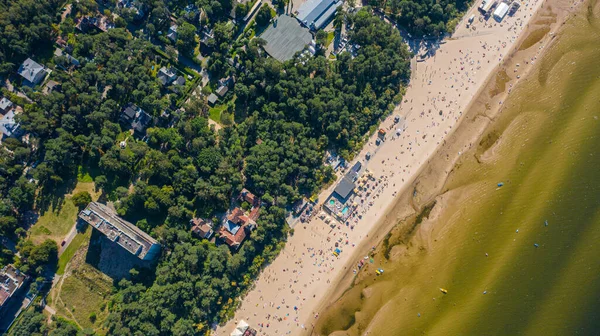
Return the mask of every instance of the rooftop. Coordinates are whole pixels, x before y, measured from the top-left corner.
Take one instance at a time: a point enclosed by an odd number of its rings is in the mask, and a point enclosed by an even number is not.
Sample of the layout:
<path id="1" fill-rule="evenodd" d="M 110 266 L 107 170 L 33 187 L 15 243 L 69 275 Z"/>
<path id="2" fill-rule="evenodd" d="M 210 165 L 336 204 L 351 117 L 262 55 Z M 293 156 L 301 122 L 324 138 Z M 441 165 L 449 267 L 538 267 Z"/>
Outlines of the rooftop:
<path id="1" fill-rule="evenodd" d="M 27 58 L 19 68 L 18 71 L 19 75 L 20 75 L 28 81 L 32 83 L 38 83 L 40 74 L 45 71 L 44 67 L 31 59 Z"/>
<path id="2" fill-rule="evenodd" d="M 78 217 L 105 235 L 110 240 L 117 243 L 126 250 L 144 260 L 152 259 L 157 252 L 158 242 L 133 224 L 124 220 L 116 215 L 113 210 L 102 204 L 97 202 L 91 202 L 85 209 L 80 212 Z"/>
<path id="3" fill-rule="evenodd" d="M 22 273 L 12 265 L 6 265 L 0 272 L 0 309 L 8 300 L 23 284 L 26 281 L 27 277 L 26 275 Z"/>
<path id="4" fill-rule="evenodd" d="M 337 0 L 309 0 L 302 5 L 298 10 L 297 15 L 297 19 L 307 27 L 311 27 Z"/>
<path id="5" fill-rule="evenodd" d="M 352 182 L 352 177 L 348 176 L 351 174 L 347 174 L 349 175 L 344 176 L 340 182 L 339 182 L 334 191 L 336 193 L 343 199 L 346 199 L 354 189 L 355 185 L 353 181 Z"/>
<path id="6" fill-rule="evenodd" d="M 19 123 L 15 120 L 14 116 L 15 116 L 14 110 L 9 110 L 5 115 L 0 118 L 0 133 L 1 133 L 5 136 L 10 137 L 14 135 L 16 135 L 15 134 L 19 128 Z"/>
<path id="7" fill-rule="evenodd" d="M 13 106 L 13 104 L 10 100 L 5 97 L 3 97 L 0 101 L 0 110 L 5 111 L 11 107 Z"/>
<path id="8" fill-rule="evenodd" d="M 303 50 L 312 40 L 312 36 L 309 31 L 309 30 L 301 26 L 296 20 L 289 16 L 285 15 L 282 15 L 275 18 L 273 24 L 268 27 L 260 37 L 267 42 L 264 48 L 269 55 L 282 62 L 292 59 L 295 53 Z"/>
<path id="9" fill-rule="evenodd" d="M 190 224 L 192 225 L 191 229 L 192 233 L 193 233 L 201 238 L 209 239 L 212 236 L 213 232 L 212 225 L 206 222 L 204 219 L 200 218 L 194 218 L 190 220 Z"/>

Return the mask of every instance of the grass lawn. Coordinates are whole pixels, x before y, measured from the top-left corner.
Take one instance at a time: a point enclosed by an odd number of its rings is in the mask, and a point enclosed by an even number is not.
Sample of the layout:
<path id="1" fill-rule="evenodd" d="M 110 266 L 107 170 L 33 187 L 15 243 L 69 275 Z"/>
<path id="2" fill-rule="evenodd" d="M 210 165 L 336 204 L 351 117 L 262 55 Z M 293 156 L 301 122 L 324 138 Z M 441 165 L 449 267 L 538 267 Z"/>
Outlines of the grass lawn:
<path id="1" fill-rule="evenodd" d="M 217 105 L 214 107 L 209 109 L 209 118 L 216 122 L 220 124 L 221 122 L 221 115 L 224 110 L 226 110 L 227 106 L 227 104 L 223 104 L 221 105 Z"/>
<path id="2" fill-rule="evenodd" d="M 77 181 L 86 183 L 93 182 L 93 179 L 89 172 L 89 171 L 84 170 L 82 166 L 79 166 L 78 169 Z"/>
<path id="3" fill-rule="evenodd" d="M 58 315 L 74 322 L 82 328 L 91 328 L 96 330 L 100 334 L 104 334 L 101 329 L 104 321 L 108 315 L 107 304 L 112 292 L 112 279 L 84 261 L 88 250 L 90 228 L 87 233 L 80 236 L 86 237 L 75 252 L 71 261 L 64 268 L 64 273 L 62 278 L 50 293 L 49 298 L 51 297 L 52 307 L 56 310 Z M 97 318 L 89 319 L 93 312 Z M 75 244 L 75 239 L 71 244 Z"/>
<path id="4" fill-rule="evenodd" d="M 333 31 L 331 31 L 327 33 L 326 46 L 327 48 L 333 41 L 335 36 L 335 32 Z"/>
<path id="5" fill-rule="evenodd" d="M 79 209 L 72 203 L 70 195 L 66 195 L 64 200 L 60 208 L 56 210 L 50 209 L 40 217 L 36 223 L 28 231 L 29 238 L 36 244 L 42 243 L 45 239 L 54 239 L 59 245 L 71 229 L 75 223 Z M 79 182 L 73 192 L 73 194 L 82 191 L 88 191 L 92 196 L 92 200 L 98 200 L 99 194 L 94 191 L 94 184 L 90 182 Z"/>
<path id="6" fill-rule="evenodd" d="M 58 261 L 58 270 L 55 272 L 60 275 L 63 275 L 66 268 L 68 262 L 70 261 L 77 251 L 82 245 L 84 243 L 89 241 L 91 235 L 92 229 L 85 225 L 85 231 L 82 233 L 77 233 L 69 245 L 61 255 Z"/>

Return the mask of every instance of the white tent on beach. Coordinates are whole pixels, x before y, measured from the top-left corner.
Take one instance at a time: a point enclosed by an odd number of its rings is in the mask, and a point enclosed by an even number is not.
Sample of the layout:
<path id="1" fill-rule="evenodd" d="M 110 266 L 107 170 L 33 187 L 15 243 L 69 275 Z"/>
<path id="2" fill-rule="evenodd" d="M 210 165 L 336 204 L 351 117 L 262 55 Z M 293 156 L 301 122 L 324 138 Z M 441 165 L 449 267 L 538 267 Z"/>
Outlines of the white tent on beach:
<path id="1" fill-rule="evenodd" d="M 240 320 L 240 321 L 234 330 L 230 335 L 231 336 L 243 336 L 245 332 L 249 327 L 249 324 L 244 321 L 245 320 Z"/>
<path id="2" fill-rule="evenodd" d="M 501 22 L 508 12 L 509 8 L 508 4 L 504 2 L 501 2 L 496 9 L 493 14 L 495 20 L 499 22 Z"/>

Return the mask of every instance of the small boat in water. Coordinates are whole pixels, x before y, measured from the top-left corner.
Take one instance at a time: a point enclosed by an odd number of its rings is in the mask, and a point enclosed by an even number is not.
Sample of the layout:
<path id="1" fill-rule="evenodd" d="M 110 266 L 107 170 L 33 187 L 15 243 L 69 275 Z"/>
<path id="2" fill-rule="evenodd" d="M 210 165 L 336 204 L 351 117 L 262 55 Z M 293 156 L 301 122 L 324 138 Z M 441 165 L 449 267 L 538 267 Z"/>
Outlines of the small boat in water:
<path id="1" fill-rule="evenodd" d="M 439 288 L 440 290 L 443 294 L 447 294 L 449 292 L 447 290 L 443 288 Z"/>

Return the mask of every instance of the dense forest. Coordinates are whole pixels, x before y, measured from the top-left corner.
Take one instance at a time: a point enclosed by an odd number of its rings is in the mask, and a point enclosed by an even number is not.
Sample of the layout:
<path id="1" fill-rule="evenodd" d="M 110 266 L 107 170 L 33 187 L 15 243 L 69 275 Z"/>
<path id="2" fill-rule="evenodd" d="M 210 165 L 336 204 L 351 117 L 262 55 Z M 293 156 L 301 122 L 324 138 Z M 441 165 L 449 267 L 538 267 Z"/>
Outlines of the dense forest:
<path id="1" fill-rule="evenodd" d="M 468 0 L 426 0 L 422 1 L 402 0 L 391 0 L 387 1 L 381 0 L 370 0 L 369 4 L 376 8 L 380 8 L 387 13 L 409 32 L 419 36 L 424 35 L 428 35 L 439 36 L 453 31 L 461 16 L 468 8 L 472 1 Z"/>
<path id="2" fill-rule="evenodd" d="M 39 89 L 23 88 L 28 100 L 4 89 L 2 93 L 24 109 L 18 117 L 24 131 L 31 135 L 28 144 L 11 138 L 3 141 L 0 158 L 0 235 L 18 239 L 22 258 L 15 258 L 18 266 L 38 275 L 40 266 L 56 259 L 56 243 L 50 242 L 37 246 L 24 238 L 22 226 L 28 210 L 42 211 L 57 203 L 75 185 L 78 171 L 84 170 L 90 173 L 103 198 L 114 203 L 119 214 L 158 239 L 164 251 L 155 269 L 131 270 L 131 278 L 119 280 L 109 307 L 110 313 L 105 326 L 110 335 L 193 335 L 229 318 L 238 304 L 237 298 L 246 291 L 263 266 L 277 255 L 290 232 L 284 221 L 287 206 L 335 179 L 332 169 L 322 163 L 326 150 L 335 150 L 348 159 L 362 145 L 364 137 L 400 100 L 402 90 L 409 78 L 409 54 L 397 31 L 365 9 L 351 17 L 350 40 L 360 47 L 354 56 L 347 52 L 340 53 L 334 62 L 321 55 L 302 62 L 294 59 L 283 64 L 267 56 L 261 48 L 262 39 L 252 39 L 245 48 L 227 49 L 233 44 L 231 32 L 218 22 L 214 24 L 215 60 L 234 52 L 242 66 L 234 68 L 222 61 L 209 61 L 209 70 L 215 79 L 224 73 L 234 74 L 236 82 L 231 94 L 235 99 L 228 110 L 234 122 L 217 132 L 209 125 L 206 105 L 202 98 L 193 98 L 176 112 L 172 96 L 165 95 L 154 69 L 161 59 L 150 40 L 138 38 L 122 27 L 95 34 L 76 34 L 59 19 L 55 1 L 18 0 L 1 3 L 7 10 L 0 13 L 2 75 L 10 76 L 22 61 L 50 41 L 52 34 L 67 34 L 73 55 L 82 65 L 72 72 L 54 68 L 52 79 L 61 83 L 61 90 L 43 93 Z M 188 222 L 194 216 L 210 218 L 225 211 L 243 187 L 249 188 L 265 202 L 257 228 L 237 252 L 191 236 Z M 121 110 L 129 103 L 134 103 L 155 118 L 155 125 L 147 130 L 147 141 L 135 140 L 119 121 Z M 32 334 L 53 334 L 38 323 L 39 316 L 27 315 Z M 203 5 L 218 13 L 227 10 L 215 0 Z M 58 323 L 55 331 L 70 335 L 72 327 Z M 14 257 L 3 249 L 0 262 L 7 263 Z M 64 62 L 58 56 L 48 66 Z M 89 11 L 83 1 L 77 10 Z M 23 22 L 33 22 L 37 25 L 25 26 Z"/>

